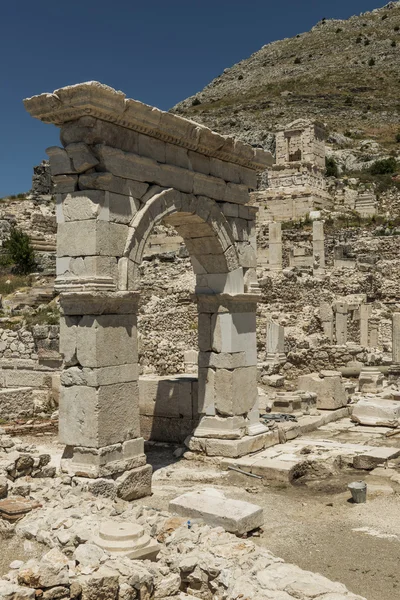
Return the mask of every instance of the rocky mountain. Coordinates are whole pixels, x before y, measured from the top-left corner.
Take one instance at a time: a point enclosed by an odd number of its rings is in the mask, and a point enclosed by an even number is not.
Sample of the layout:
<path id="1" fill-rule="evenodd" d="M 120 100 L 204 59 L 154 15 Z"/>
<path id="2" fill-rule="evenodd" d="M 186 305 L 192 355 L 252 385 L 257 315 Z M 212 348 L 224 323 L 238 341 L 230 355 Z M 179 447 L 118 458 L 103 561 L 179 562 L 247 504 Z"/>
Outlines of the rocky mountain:
<path id="1" fill-rule="evenodd" d="M 263 46 L 259 51 L 225 71 L 197 94 L 176 105 L 172 111 L 202 123 L 217 131 L 238 137 L 244 141 L 273 150 L 274 131 L 298 118 L 313 118 L 325 122 L 331 135 L 331 141 L 344 145 L 352 140 L 372 139 L 383 145 L 386 151 L 400 150 L 400 12 L 400 2 L 391 2 L 384 7 L 344 20 L 323 19 L 308 32 Z"/>

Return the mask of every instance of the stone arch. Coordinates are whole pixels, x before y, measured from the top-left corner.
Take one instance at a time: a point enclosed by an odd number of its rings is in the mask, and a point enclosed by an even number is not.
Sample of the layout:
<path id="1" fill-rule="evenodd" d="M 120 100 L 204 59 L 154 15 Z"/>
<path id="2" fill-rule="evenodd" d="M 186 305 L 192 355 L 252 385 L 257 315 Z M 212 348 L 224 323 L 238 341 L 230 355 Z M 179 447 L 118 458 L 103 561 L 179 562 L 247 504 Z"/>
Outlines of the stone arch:
<path id="1" fill-rule="evenodd" d="M 189 253 L 198 285 L 208 288 L 217 292 L 224 291 L 231 273 L 235 272 L 236 285 L 243 291 L 243 272 L 241 268 L 232 230 L 227 220 L 215 201 L 207 197 L 197 198 L 193 195 L 182 193 L 174 189 L 170 188 L 157 193 L 138 211 L 130 225 L 128 237 L 120 267 L 119 290 L 136 290 L 139 285 L 139 267 L 142 261 L 145 246 L 154 227 L 162 221 L 173 226 L 184 240 Z M 218 286 L 217 275 L 221 281 Z"/>

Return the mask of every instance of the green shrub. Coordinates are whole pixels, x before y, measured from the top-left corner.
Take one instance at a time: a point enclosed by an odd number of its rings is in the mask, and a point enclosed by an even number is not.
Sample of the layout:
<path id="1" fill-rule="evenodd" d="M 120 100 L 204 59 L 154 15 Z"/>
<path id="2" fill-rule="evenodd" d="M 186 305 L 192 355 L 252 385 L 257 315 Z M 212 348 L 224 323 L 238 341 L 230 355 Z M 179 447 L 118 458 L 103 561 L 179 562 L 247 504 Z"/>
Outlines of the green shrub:
<path id="1" fill-rule="evenodd" d="M 400 143 L 400 132 L 396 134 L 395 139 L 396 143 Z"/>
<path id="2" fill-rule="evenodd" d="M 396 41 L 394 39 L 391 43 L 392 48 L 393 47 L 396 47 L 397 45 Z"/>
<path id="3" fill-rule="evenodd" d="M 11 231 L 10 237 L 3 245 L 12 262 L 14 271 L 19 274 L 25 275 L 32 272 L 36 267 L 36 263 L 33 249 L 28 235 L 19 229 L 14 227 Z"/>
<path id="4" fill-rule="evenodd" d="M 192 106 L 196 106 L 201 104 L 201 101 L 196 97 L 195 97 L 192 102 Z"/>
<path id="5" fill-rule="evenodd" d="M 373 175 L 379 175 L 392 174 L 396 172 L 397 168 L 397 160 L 393 157 L 376 161 L 369 169 L 369 172 Z"/>
<path id="6" fill-rule="evenodd" d="M 294 61 L 294 64 L 301 64 L 301 58 L 297 57 L 296 57 Z"/>
<path id="7" fill-rule="evenodd" d="M 30 315 L 26 315 L 25 320 L 27 326 L 31 328 L 35 325 L 59 325 L 60 319 L 60 311 L 58 307 L 53 305 L 51 305 L 38 309 L 35 314 Z"/>
<path id="8" fill-rule="evenodd" d="M 400 26 L 397 25 L 394 27 L 394 31 L 398 32 L 400 30 Z"/>
<path id="9" fill-rule="evenodd" d="M 0 294 L 5 296 L 11 294 L 17 290 L 27 287 L 31 287 L 31 281 L 29 277 L 17 275 L 2 275 L 0 278 Z"/>
<path id="10" fill-rule="evenodd" d="M 388 16 L 386 13 L 384 16 L 383 14 L 381 21 L 382 19 L 382 21 L 387 19 L 388 17 Z"/>
<path id="11" fill-rule="evenodd" d="M 341 33 L 343 30 L 342 28 L 337 28 L 336 33 L 337 34 Z"/>
<path id="12" fill-rule="evenodd" d="M 330 176 L 337 177 L 339 175 L 337 163 L 333 157 L 326 157 L 325 160 L 326 169 L 325 173 L 327 177 L 332 177 Z"/>
<path id="13" fill-rule="evenodd" d="M 366 46 L 370 45 L 370 41 L 371 40 L 367 39 L 364 41 L 364 45 Z"/>
<path id="14" fill-rule="evenodd" d="M 375 60 L 374 58 L 370 58 L 368 62 L 369 67 L 370 66 L 374 66 L 375 64 Z"/>
<path id="15" fill-rule="evenodd" d="M 356 39 L 356 43 L 359 44 L 362 42 L 362 37 L 359 35 Z"/>

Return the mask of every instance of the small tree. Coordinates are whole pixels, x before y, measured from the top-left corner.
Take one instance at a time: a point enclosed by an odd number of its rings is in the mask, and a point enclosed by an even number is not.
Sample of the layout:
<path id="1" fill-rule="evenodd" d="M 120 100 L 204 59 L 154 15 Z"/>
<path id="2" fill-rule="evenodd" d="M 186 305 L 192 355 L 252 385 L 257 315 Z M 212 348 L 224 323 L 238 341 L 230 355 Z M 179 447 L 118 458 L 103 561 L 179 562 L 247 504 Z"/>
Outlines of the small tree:
<path id="1" fill-rule="evenodd" d="M 379 160 L 372 164 L 369 170 L 372 175 L 379 175 L 392 174 L 396 172 L 397 168 L 397 160 L 393 157 L 389 157 L 391 158 Z"/>
<path id="2" fill-rule="evenodd" d="M 29 236 L 18 228 L 13 228 L 10 234 L 10 238 L 4 242 L 3 246 L 9 255 L 14 267 L 14 272 L 21 274 L 27 274 L 35 270 L 36 264 L 33 247 L 32 247 Z"/>
<path id="3" fill-rule="evenodd" d="M 326 169 L 326 173 L 325 173 L 327 177 L 335 177 L 337 178 L 339 174 L 338 169 L 337 163 L 333 157 L 326 157 L 325 160 Z"/>
<path id="4" fill-rule="evenodd" d="M 370 66 L 374 66 L 375 64 L 375 60 L 374 58 L 370 58 L 368 64 Z"/>

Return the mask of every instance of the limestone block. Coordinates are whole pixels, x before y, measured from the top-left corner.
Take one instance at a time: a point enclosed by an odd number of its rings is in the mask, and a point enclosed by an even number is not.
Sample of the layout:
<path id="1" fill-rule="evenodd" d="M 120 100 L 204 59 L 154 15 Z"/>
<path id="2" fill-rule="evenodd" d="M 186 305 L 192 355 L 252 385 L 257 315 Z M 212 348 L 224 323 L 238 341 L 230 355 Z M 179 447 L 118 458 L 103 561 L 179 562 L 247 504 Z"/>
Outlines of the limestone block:
<path id="1" fill-rule="evenodd" d="M 130 438 L 139 437 L 139 416 L 138 387 L 136 382 L 131 382 L 97 387 L 81 386 L 61 387 L 61 393 L 59 411 L 59 434 L 61 443 L 71 446 L 100 447 L 118 443 Z"/>
<path id="2" fill-rule="evenodd" d="M 151 487 L 152 469 L 151 465 L 145 465 L 126 472 L 116 479 L 117 490 L 117 494 L 122 500 L 129 501 L 151 495 Z"/>
<path id="3" fill-rule="evenodd" d="M 93 276 L 108 277 L 112 277 L 116 282 L 117 278 L 117 260 L 115 257 L 105 256 L 84 256 L 86 257 L 68 258 L 68 271 L 75 276 L 84 278 Z"/>
<path id="4" fill-rule="evenodd" d="M 214 314 L 211 319 L 212 347 L 212 351 L 217 353 L 224 352 L 228 353 L 245 352 L 246 356 L 246 366 L 252 366 L 257 364 L 256 331 L 256 314 L 251 312 L 241 313 L 236 313 Z"/>
<path id="5" fill-rule="evenodd" d="M 100 211 L 104 208 L 106 200 L 105 196 L 105 192 L 94 190 L 88 190 L 85 192 L 71 192 L 64 197 L 62 204 L 63 222 L 78 221 L 98 218 Z"/>
<path id="6" fill-rule="evenodd" d="M 78 175 L 57 175 L 53 177 L 53 181 L 56 194 L 57 193 L 66 193 L 76 191 L 78 186 Z"/>
<path id="7" fill-rule="evenodd" d="M 238 165 L 217 159 L 218 158 L 210 158 L 210 175 L 214 176 L 224 180 L 227 182 L 241 183 L 240 176 L 240 168 Z"/>
<path id="8" fill-rule="evenodd" d="M 216 200 L 225 201 L 225 194 L 226 184 L 223 180 L 218 178 L 202 174 L 203 173 L 195 173 L 193 179 L 193 193 L 197 196 L 206 196 Z M 230 201 L 228 199 L 226 201 Z"/>
<path id="9" fill-rule="evenodd" d="M 229 458 L 235 458 L 251 454 L 280 443 L 279 434 L 278 430 L 274 430 L 256 435 L 248 435 L 244 436 L 240 439 L 230 440 L 232 439 L 205 439 L 205 451 L 208 456 L 221 456 Z"/>
<path id="10" fill-rule="evenodd" d="M 314 392 L 317 396 L 317 408 L 319 409 L 334 410 L 343 406 L 347 406 L 347 398 L 346 389 L 343 384 L 342 378 L 338 375 L 330 377 L 325 377 L 321 378 L 317 373 L 313 373 L 310 375 L 302 375 L 298 380 L 298 388 L 307 392 Z"/>
<path id="11" fill-rule="evenodd" d="M 52 176 L 61 175 L 66 175 L 72 173 L 76 173 L 69 156 L 64 149 L 54 146 L 53 146 L 46 149 L 46 152 L 49 157 L 50 167 L 50 171 Z"/>
<path id="12" fill-rule="evenodd" d="M 198 368 L 198 394 L 196 412 L 194 409 L 194 414 L 198 413 L 210 416 L 215 415 L 215 370 L 211 368 Z"/>
<path id="13" fill-rule="evenodd" d="M 190 150 L 188 152 L 188 158 L 190 162 L 190 167 L 194 172 L 209 175 L 210 171 L 210 157 L 204 155 Z"/>
<path id="14" fill-rule="evenodd" d="M 136 324 L 137 320 L 136 315 L 115 315 L 109 314 L 96 316 L 86 315 L 79 321 L 77 332 L 77 357 L 80 364 L 84 367 L 106 367 L 115 365 L 134 364 L 138 357 Z"/>
<path id="15" fill-rule="evenodd" d="M 79 176 L 79 189 L 83 190 L 88 189 L 102 190 L 112 192 L 137 199 L 141 199 L 146 193 L 149 187 L 147 183 L 117 177 L 108 172 L 97 172 Z"/>
<path id="16" fill-rule="evenodd" d="M 100 159 L 101 165 L 105 170 L 116 176 L 141 182 L 149 182 L 160 183 L 160 176 L 161 166 L 155 160 L 129 152 L 125 152 L 121 150 L 107 146 L 99 145 L 96 148 Z"/>
<path id="17" fill-rule="evenodd" d="M 165 162 L 185 169 L 193 170 L 191 162 L 188 155 L 188 149 L 184 148 L 172 144 L 166 143 L 166 157 Z"/>
<path id="18" fill-rule="evenodd" d="M 246 367 L 246 356 L 245 352 L 227 353 L 201 352 L 199 353 L 198 362 L 199 368 L 204 368 L 211 367 L 215 369 L 235 369 L 239 367 Z"/>
<path id="19" fill-rule="evenodd" d="M 215 527 L 222 527 L 227 531 L 240 535 L 261 527 L 264 522 L 263 513 L 263 509 L 259 506 L 242 501 L 232 500 L 226 497 L 224 493 L 214 489 L 206 489 L 202 491 L 189 492 L 174 499 L 169 503 L 169 510 L 183 517 L 191 519 L 198 518 L 202 519 L 209 525 Z"/>
<path id="20" fill-rule="evenodd" d="M 255 247 L 249 242 L 240 242 L 239 240 L 236 244 L 239 259 L 239 263 L 241 267 L 250 268 L 257 268 L 257 256 Z"/>
<path id="21" fill-rule="evenodd" d="M 225 416 L 245 415 L 249 412 L 257 400 L 257 367 L 246 367 L 244 368 L 237 368 L 233 370 L 221 369 L 216 370 L 214 383 L 215 395 L 215 407 L 218 414 Z"/>
<path id="22" fill-rule="evenodd" d="M 212 344 L 211 339 L 211 314 L 207 313 L 199 313 L 198 318 L 198 342 L 199 350 L 203 352 L 207 352 L 211 351 Z"/>
<path id="23" fill-rule="evenodd" d="M 397 426 L 400 422 L 400 402 L 396 401 L 388 400 L 377 397 L 366 397 L 360 399 L 354 407 L 351 417 L 352 420 L 363 425 L 374 426 Z"/>
<path id="24" fill-rule="evenodd" d="M 192 418 L 193 414 L 192 401 L 192 378 L 186 377 L 162 377 L 150 376 L 144 376 L 139 379 L 139 399 L 140 413 L 144 415 L 153 416 L 163 416 L 173 418 L 181 418 L 185 417 Z"/>
<path id="25" fill-rule="evenodd" d="M 222 211 L 226 217 L 230 217 L 233 219 L 237 219 L 239 216 L 239 208 L 237 204 L 230 202 L 222 202 L 221 205 Z"/>
<path id="26" fill-rule="evenodd" d="M 249 194 L 247 186 L 228 182 L 225 189 L 225 193 L 224 198 L 225 202 L 241 204 L 247 204 L 249 201 Z"/>
<path id="27" fill-rule="evenodd" d="M 207 237 L 203 237 L 188 239 L 185 240 L 186 246 L 190 254 L 201 255 L 205 255 L 209 254 L 214 255 L 219 254 L 223 251 L 228 247 L 224 241 L 220 239 L 215 236 L 211 236 Z"/>
<path id="28" fill-rule="evenodd" d="M 75 171 L 81 173 L 90 169 L 96 166 L 99 162 L 89 147 L 84 142 L 78 142 L 69 144 L 66 148 L 66 152 L 71 160 Z"/>
<path id="29" fill-rule="evenodd" d="M 58 227 L 57 240 L 57 257 L 68 256 L 92 256 L 96 255 L 111 256 L 122 256 L 128 235 L 128 227 L 122 224 L 96 220 L 84 220 L 86 221 L 60 223 Z"/>
<path id="30" fill-rule="evenodd" d="M 139 133 L 138 136 L 138 149 L 137 153 L 146 157 L 153 159 L 160 163 L 170 162 L 167 160 L 166 162 L 166 143 L 161 140 Z"/>
<path id="31" fill-rule="evenodd" d="M 33 391 L 31 387 L 20 387 L 16 388 L 10 388 L 0 389 L 0 409 L 2 417 L 8 419 L 24 418 L 33 416 L 35 407 L 34 402 Z"/>
<path id="32" fill-rule="evenodd" d="M 233 440 L 243 438 L 246 428 L 246 422 L 243 416 L 226 417 L 212 416 L 203 416 L 198 426 L 195 430 L 193 434 L 194 437 L 203 438 L 210 438 L 224 440 Z M 189 439 L 186 443 L 190 449 L 194 449 Z"/>
<path id="33" fill-rule="evenodd" d="M 93 387 L 97 387 L 103 385 L 109 385 L 119 383 L 123 383 L 138 380 L 138 366 L 136 362 L 135 364 L 113 365 L 115 366 L 96 368 L 87 368 L 73 367 L 65 369 L 61 372 L 61 382 L 64 386 L 79 385 L 85 385 Z"/>
<path id="34" fill-rule="evenodd" d="M 164 187 L 170 187 L 188 193 L 193 193 L 193 172 L 173 165 L 169 165 L 161 165 L 158 175 L 153 181 Z"/>
<path id="35" fill-rule="evenodd" d="M 45 371 L 24 370 L 20 369 L 16 370 L 8 370 L 4 370 L 4 386 L 8 388 L 15 387 L 51 388 L 52 382 L 52 374 Z"/>
<path id="36" fill-rule="evenodd" d="M 198 294 L 222 293 L 233 294 L 240 294 L 244 293 L 244 286 L 243 269 L 241 268 L 226 273 L 218 274 L 214 273 L 200 274 L 196 274 L 196 284 L 195 293 Z"/>
<path id="37" fill-rule="evenodd" d="M 130 152 L 138 153 L 138 133 L 125 127 L 101 120 L 91 116 L 83 116 L 76 120 L 65 123 L 61 129 L 61 141 L 64 146 L 77 142 L 84 142 L 89 145 L 104 144 Z"/>
<path id="38" fill-rule="evenodd" d="M 104 216 L 104 219 L 113 222 L 125 224 L 129 224 L 140 208 L 141 204 L 139 200 L 130 195 L 126 196 L 106 191 L 108 203 L 108 214 Z M 101 212 L 99 219 L 103 218 L 103 214 Z"/>
<path id="39" fill-rule="evenodd" d="M 363 367 L 360 372 L 359 381 L 358 387 L 360 392 L 367 393 L 377 393 L 383 389 L 384 376 L 379 370 L 378 368 L 370 367 Z"/>
<path id="40" fill-rule="evenodd" d="M 400 456 L 400 450 L 395 448 L 384 447 L 380 447 L 374 449 L 355 456 L 353 460 L 353 467 L 357 469 L 369 470 L 373 469 L 379 465 L 383 464 L 390 460 L 394 460 Z"/>
<path id="41" fill-rule="evenodd" d="M 77 358 L 77 330 L 79 319 L 78 317 L 73 317 L 61 315 L 60 318 L 60 343 L 59 350 L 64 360 L 64 364 L 66 367 L 76 365 L 78 361 Z"/>
<path id="42" fill-rule="evenodd" d="M 242 166 L 239 166 L 239 173 L 240 183 L 246 185 L 247 188 L 251 190 L 256 190 L 258 186 L 257 177 L 257 172 Z"/>

